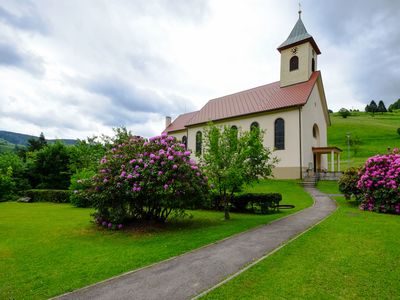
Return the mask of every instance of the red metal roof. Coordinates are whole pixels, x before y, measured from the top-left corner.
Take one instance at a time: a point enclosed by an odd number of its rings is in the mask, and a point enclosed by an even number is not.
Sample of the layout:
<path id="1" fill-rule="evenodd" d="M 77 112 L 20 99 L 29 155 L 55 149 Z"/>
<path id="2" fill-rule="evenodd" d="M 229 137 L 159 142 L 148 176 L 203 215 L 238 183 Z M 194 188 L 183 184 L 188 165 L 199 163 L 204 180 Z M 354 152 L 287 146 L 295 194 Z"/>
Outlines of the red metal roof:
<path id="1" fill-rule="evenodd" d="M 199 111 L 181 115 L 164 131 L 168 132 L 185 129 L 185 126 L 187 126 L 234 117 L 285 108 L 305 105 L 310 95 L 316 81 L 320 75 L 320 71 L 315 71 L 311 76 L 309 80 L 305 82 L 281 88 L 279 81 L 240 92 L 211 100 Z"/>
<path id="2" fill-rule="evenodd" d="M 194 111 L 196 112 L 192 112 L 179 115 L 164 131 L 165 132 L 169 132 L 183 130 L 187 129 L 184 127 L 189 123 L 190 119 L 199 111 Z"/>

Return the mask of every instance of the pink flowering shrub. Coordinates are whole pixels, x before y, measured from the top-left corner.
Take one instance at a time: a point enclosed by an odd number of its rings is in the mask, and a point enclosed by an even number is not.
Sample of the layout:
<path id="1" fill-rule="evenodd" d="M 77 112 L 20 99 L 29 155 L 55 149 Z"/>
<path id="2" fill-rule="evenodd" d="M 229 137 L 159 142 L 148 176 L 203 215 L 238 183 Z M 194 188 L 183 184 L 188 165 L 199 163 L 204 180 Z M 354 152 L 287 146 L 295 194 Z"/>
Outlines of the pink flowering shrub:
<path id="1" fill-rule="evenodd" d="M 172 214 L 183 214 L 186 209 L 200 204 L 208 190 L 207 178 L 203 175 L 195 161 L 190 158 L 191 151 L 185 151 L 185 145 L 176 142 L 175 138 L 164 134 L 147 140 L 136 137 L 131 137 L 125 142 L 118 144 L 107 152 L 101 161 L 101 167 L 95 178 L 94 199 L 94 205 L 96 209 L 95 218 L 97 223 L 107 227 L 139 220 L 149 220 L 164 221 Z"/>
<path id="2" fill-rule="evenodd" d="M 360 170 L 357 186 L 361 191 L 363 198 L 360 207 L 362 210 L 376 211 L 384 213 L 391 213 L 400 214 L 400 155 L 398 149 L 395 149 L 392 154 L 382 155 L 377 155 L 368 159 L 361 171 Z"/>

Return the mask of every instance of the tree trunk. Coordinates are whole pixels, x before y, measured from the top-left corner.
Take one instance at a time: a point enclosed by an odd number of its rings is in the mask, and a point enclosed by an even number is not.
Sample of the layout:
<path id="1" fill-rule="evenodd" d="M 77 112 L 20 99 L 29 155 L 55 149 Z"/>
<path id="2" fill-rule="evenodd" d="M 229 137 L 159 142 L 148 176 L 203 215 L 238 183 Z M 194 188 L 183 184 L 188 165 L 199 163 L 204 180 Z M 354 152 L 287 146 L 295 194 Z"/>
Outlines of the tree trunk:
<path id="1" fill-rule="evenodd" d="M 229 210 L 229 204 L 226 193 L 225 191 L 223 196 L 224 206 L 224 218 L 225 220 L 229 220 L 230 219 Z"/>

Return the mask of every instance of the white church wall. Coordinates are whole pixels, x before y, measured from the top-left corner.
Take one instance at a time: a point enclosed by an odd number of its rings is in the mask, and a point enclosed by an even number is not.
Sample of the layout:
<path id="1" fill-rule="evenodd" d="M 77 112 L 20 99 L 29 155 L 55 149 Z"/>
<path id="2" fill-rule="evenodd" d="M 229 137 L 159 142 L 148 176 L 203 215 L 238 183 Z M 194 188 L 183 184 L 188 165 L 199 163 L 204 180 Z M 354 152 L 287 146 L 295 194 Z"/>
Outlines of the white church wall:
<path id="1" fill-rule="evenodd" d="M 228 120 L 215 123 L 219 126 L 236 126 L 241 130 L 246 131 L 250 130 L 250 127 L 253 122 L 257 122 L 264 131 L 264 145 L 272 150 L 274 149 L 274 123 L 276 119 L 281 118 L 285 121 L 285 149 L 273 151 L 273 155 L 280 159 L 280 161 L 274 170 L 275 177 L 291 179 L 300 177 L 300 172 L 299 168 L 300 162 L 300 155 L 299 151 L 300 147 L 299 136 L 299 113 L 298 109 L 284 110 L 276 112 L 260 114 Z M 197 126 L 195 127 L 190 127 L 188 131 L 188 147 L 192 152 L 194 156 L 196 146 L 195 142 L 196 138 L 196 133 L 199 131 L 204 132 L 204 126 Z"/>
<path id="2" fill-rule="evenodd" d="M 307 169 L 310 163 L 313 165 L 313 156 L 312 147 L 327 147 L 327 123 L 324 114 L 324 110 L 318 88 L 318 84 L 315 84 L 308 101 L 302 108 L 302 163 L 304 168 Z M 317 124 L 319 131 L 319 140 L 313 137 L 313 128 L 314 124 Z M 321 167 L 325 169 L 327 168 L 327 162 L 326 155 L 323 155 L 321 159 Z"/>
<path id="3" fill-rule="evenodd" d="M 176 131 L 169 133 L 169 135 L 174 136 L 178 141 L 182 142 L 183 135 L 184 136 L 188 135 L 187 134 L 187 130 L 183 130 L 179 131 Z"/>

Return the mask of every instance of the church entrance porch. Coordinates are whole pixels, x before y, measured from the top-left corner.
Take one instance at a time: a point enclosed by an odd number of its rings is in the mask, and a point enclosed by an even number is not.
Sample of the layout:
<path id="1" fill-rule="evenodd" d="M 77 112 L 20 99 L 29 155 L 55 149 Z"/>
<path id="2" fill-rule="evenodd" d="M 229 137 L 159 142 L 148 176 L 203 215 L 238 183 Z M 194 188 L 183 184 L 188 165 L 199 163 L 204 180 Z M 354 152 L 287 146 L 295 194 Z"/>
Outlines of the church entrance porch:
<path id="1" fill-rule="evenodd" d="M 338 180 L 342 174 L 340 168 L 340 155 L 342 151 L 339 147 L 312 147 L 313 155 L 313 166 L 307 172 L 308 176 L 312 174 L 317 177 L 318 180 Z M 328 159 L 328 168 L 326 169 L 322 167 L 321 161 L 322 155 L 330 156 L 330 162 Z"/>

